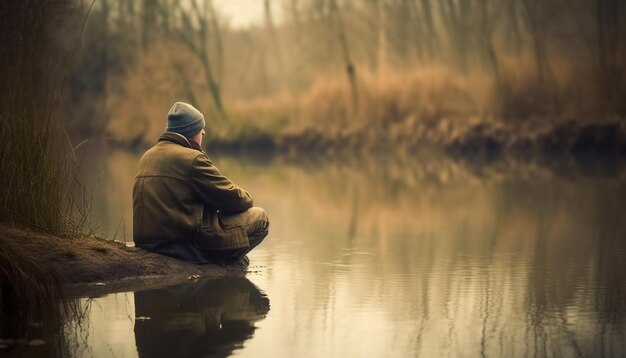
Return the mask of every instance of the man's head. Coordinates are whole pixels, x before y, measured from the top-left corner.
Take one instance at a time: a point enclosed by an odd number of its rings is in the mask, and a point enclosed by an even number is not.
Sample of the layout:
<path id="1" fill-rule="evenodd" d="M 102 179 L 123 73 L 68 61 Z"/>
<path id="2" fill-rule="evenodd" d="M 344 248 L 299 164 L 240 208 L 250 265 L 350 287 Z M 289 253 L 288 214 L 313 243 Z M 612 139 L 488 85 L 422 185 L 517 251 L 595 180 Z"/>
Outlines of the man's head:
<path id="1" fill-rule="evenodd" d="M 172 107 L 168 113 L 166 131 L 180 134 L 201 145 L 202 135 L 204 134 L 205 120 L 203 114 L 191 105 L 183 102 L 176 102 Z"/>

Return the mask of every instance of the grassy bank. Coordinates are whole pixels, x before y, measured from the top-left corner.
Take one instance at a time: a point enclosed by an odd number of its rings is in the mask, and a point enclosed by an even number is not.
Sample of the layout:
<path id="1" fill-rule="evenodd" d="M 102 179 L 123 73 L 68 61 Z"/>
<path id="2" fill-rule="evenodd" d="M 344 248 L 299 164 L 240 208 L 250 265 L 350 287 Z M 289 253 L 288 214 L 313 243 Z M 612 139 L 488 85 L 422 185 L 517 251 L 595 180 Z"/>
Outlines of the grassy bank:
<path id="1" fill-rule="evenodd" d="M 30 323 L 40 321 L 42 315 L 62 316 L 60 306 L 54 301 L 61 296 L 61 286 L 67 280 L 62 268 L 75 269 L 70 261 L 52 255 L 60 244 L 57 234 L 72 235 L 80 231 L 87 217 L 85 201 L 73 195 L 76 188 L 76 167 L 73 155 L 73 148 L 56 116 L 63 82 L 69 70 L 73 52 L 78 48 L 81 25 L 84 16 L 80 3 L 72 0 L 49 1 L 26 0 L 22 1 L 3 1 L 0 5 L 0 165 L 0 253 L 0 336 L 4 338 L 5 331 L 23 333 L 26 339 L 33 329 Z M 14 226 L 36 229 L 39 233 L 14 229 Z M 45 327 L 44 329 L 60 329 L 60 327 Z"/>
<path id="2" fill-rule="evenodd" d="M 503 68 L 503 77 L 497 83 L 491 76 L 479 73 L 462 74 L 444 67 L 425 66 L 403 71 L 388 70 L 383 73 L 362 72 L 358 82 L 359 104 L 353 107 L 350 87 L 342 76 L 320 77 L 307 92 L 298 97 L 285 94 L 257 100 L 236 100 L 228 102 L 230 120 L 225 122 L 206 112 L 208 130 L 207 145 L 212 149 L 235 151 L 242 150 L 259 150 L 301 154 L 331 154 L 339 151 L 356 153 L 378 151 L 410 152 L 422 146 L 434 146 L 457 153 L 473 154 L 486 150 L 498 154 L 536 154 L 562 152 L 576 155 L 585 152 L 622 154 L 626 145 L 623 108 L 604 106 L 594 87 L 584 85 L 585 78 L 591 82 L 592 73 L 576 76 L 564 69 L 559 73 L 558 80 L 539 88 L 530 69 L 518 60 Z M 129 145 L 151 146 L 163 130 L 169 103 L 164 91 L 161 99 L 152 106 L 152 94 L 143 99 L 148 101 L 129 112 L 118 106 L 108 128 L 109 135 Z"/>
<path id="3" fill-rule="evenodd" d="M 130 248 L 120 243 L 92 237 L 65 237 L 8 226 L 0 224 L 0 340 L 0 350 L 12 356 L 32 354 L 28 349 L 30 345 L 43 345 L 42 351 L 53 350 L 45 355 L 70 356 L 63 332 L 71 324 L 80 325 L 87 308 L 74 298 L 165 286 L 206 276 L 216 277 L 227 272 L 240 273 L 245 269 L 234 267 L 225 268 L 213 265 L 195 265 L 149 252 L 138 248 Z"/>
<path id="4" fill-rule="evenodd" d="M 4 264 L 0 266 L 2 282 L 25 282 L 34 281 L 41 286 L 56 287 L 80 284 L 106 283 L 134 278 L 159 277 L 177 277 L 184 278 L 194 275 L 204 276 L 224 273 L 227 269 L 216 265 L 196 265 L 150 252 L 136 247 L 128 247 L 121 243 L 89 236 L 65 237 L 8 226 L 0 226 L 0 263 L 10 262 L 11 271 L 7 271 Z M 49 296 L 53 292 L 42 292 Z M 229 266 L 229 270 L 238 268 Z"/>
<path id="5" fill-rule="evenodd" d="M 238 117 L 249 118 L 244 125 L 226 124 L 227 129 L 219 130 L 209 145 L 228 148 L 263 147 L 276 149 L 282 152 L 328 152 L 411 151 L 422 146 L 434 146 L 459 153 L 471 154 L 486 150 L 496 153 L 525 153 L 529 155 L 554 152 L 564 152 L 576 155 L 585 152 L 610 153 L 623 153 L 626 148 L 626 131 L 622 108 L 606 108 L 592 86 L 585 86 L 582 81 L 585 77 L 563 70 L 558 80 L 540 87 L 533 78 L 531 70 L 518 61 L 507 67 L 499 81 L 479 73 L 463 75 L 442 67 L 426 67 L 404 72 L 388 71 L 382 74 L 364 74 L 359 81 L 360 102 L 357 108 L 352 107 L 349 85 L 341 78 L 322 78 L 291 109 L 283 98 L 244 110 Z M 590 81 L 593 74 L 588 73 L 586 78 Z M 234 108 L 246 108 L 242 105 Z"/>

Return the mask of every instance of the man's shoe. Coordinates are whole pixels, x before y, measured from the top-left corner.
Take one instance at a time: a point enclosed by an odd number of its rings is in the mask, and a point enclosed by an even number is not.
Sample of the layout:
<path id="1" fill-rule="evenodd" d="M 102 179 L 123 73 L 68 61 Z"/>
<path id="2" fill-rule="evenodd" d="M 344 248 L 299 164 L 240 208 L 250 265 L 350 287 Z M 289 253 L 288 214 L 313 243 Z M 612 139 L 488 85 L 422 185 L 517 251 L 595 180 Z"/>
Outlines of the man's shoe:
<path id="1" fill-rule="evenodd" d="M 250 261 L 246 254 L 245 255 L 238 258 L 233 258 L 223 263 L 227 266 L 247 268 L 249 265 Z"/>
<path id="2" fill-rule="evenodd" d="M 237 260 L 241 263 L 240 264 L 246 267 L 248 267 L 250 263 L 250 261 L 247 255 L 243 255 Z"/>

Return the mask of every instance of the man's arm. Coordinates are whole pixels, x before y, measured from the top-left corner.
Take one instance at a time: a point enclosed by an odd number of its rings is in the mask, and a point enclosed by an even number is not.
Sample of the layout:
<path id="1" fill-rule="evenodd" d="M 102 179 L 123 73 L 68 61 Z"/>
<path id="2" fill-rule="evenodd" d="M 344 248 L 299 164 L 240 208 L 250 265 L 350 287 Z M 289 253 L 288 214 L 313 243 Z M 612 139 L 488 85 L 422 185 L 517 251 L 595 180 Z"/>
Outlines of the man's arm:
<path id="1" fill-rule="evenodd" d="M 253 206 L 253 200 L 248 192 L 233 183 L 227 178 L 221 174 L 217 168 L 212 164 L 204 154 L 201 154 L 196 157 L 192 165 L 190 180 L 192 186 L 204 203 L 214 209 L 219 210 L 227 214 L 238 213 L 244 211 Z"/>

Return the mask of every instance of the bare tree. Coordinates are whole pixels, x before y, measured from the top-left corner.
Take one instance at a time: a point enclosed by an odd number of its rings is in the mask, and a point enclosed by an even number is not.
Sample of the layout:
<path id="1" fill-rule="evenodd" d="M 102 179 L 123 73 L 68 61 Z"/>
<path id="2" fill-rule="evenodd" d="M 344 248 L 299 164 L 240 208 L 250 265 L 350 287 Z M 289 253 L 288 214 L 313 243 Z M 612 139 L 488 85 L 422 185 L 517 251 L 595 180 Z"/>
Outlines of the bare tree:
<path id="1" fill-rule="evenodd" d="M 432 9 L 431 0 L 421 0 L 423 20 L 426 25 L 427 30 L 425 35 L 427 40 L 425 41 L 428 54 L 431 58 L 434 51 L 435 44 L 437 40 L 437 34 L 434 23 L 434 14 Z"/>
<path id="2" fill-rule="evenodd" d="M 518 7 L 519 0 L 509 0 L 502 3 L 506 9 L 505 26 L 505 43 L 507 50 L 515 54 L 519 53 L 522 49 L 522 40 L 523 42 L 519 20 L 519 5 Z"/>
<path id="3" fill-rule="evenodd" d="M 281 53 L 280 46 L 277 35 L 272 14 L 271 5 L 270 0 L 264 0 L 265 25 L 270 38 L 271 46 L 275 55 L 279 70 L 283 68 L 283 63 Z"/>
<path id="4" fill-rule="evenodd" d="M 494 75 L 497 87 L 500 88 L 501 82 L 501 77 L 497 54 L 492 39 L 495 25 L 494 16 L 491 11 L 490 5 L 492 4 L 492 1 L 486 0 L 479 1 L 480 17 L 480 29 L 479 33 L 480 43 L 488 63 L 493 74 Z"/>
<path id="5" fill-rule="evenodd" d="M 470 48 L 469 39 L 469 33 L 467 23 L 469 15 L 472 9 L 473 1 L 471 0 L 463 0 L 459 1 L 451 0 L 447 0 L 445 3 L 441 4 L 441 12 L 443 20 L 446 25 L 452 43 L 453 51 L 456 55 L 455 61 L 463 72 L 467 72 L 468 68 L 468 53 Z"/>
<path id="6" fill-rule="evenodd" d="M 177 1 L 176 4 L 181 20 L 182 27 L 175 32 L 177 36 L 196 57 L 201 62 L 207 85 L 211 94 L 212 99 L 218 113 L 223 120 L 229 120 L 222 101 L 220 86 L 215 76 L 210 54 L 210 34 L 212 33 L 216 46 L 217 59 L 222 55 L 218 52 L 221 48 L 221 39 L 217 39 L 220 33 L 210 29 L 211 22 L 216 20 L 210 18 L 216 15 L 211 9 L 211 4 L 205 4 L 202 10 L 196 0 L 191 0 L 192 9 L 183 9 Z"/>
<path id="7" fill-rule="evenodd" d="M 217 75 L 218 83 L 221 83 L 223 76 L 223 60 L 224 54 L 221 30 L 219 24 L 217 15 L 214 8 L 212 0 L 204 0 L 205 10 L 205 14 L 208 14 L 208 19 L 210 26 L 210 36 L 214 43 L 215 58 L 217 71 Z"/>
<path id="8" fill-rule="evenodd" d="M 290 7 L 291 17 L 294 24 L 294 35 L 296 46 L 298 47 L 300 46 L 302 27 L 302 23 L 298 1 L 299 0 L 290 0 Z"/>
<path id="9" fill-rule="evenodd" d="M 547 49 L 548 25 L 549 21 L 546 17 L 548 14 L 548 5 L 551 0 L 522 0 L 523 8 L 525 16 L 524 17 L 531 39 L 537 73 L 537 81 L 542 88 L 545 88 L 545 84 L 550 72 L 549 66 Z"/>
<path id="10" fill-rule="evenodd" d="M 600 72 L 599 77 L 604 96 L 609 107 L 614 107 L 616 99 L 616 91 L 619 84 L 619 66 L 618 61 L 619 57 L 618 53 L 621 42 L 622 29 L 620 25 L 620 6 L 624 6 L 620 1 L 614 0 L 596 0 L 597 49 Z"/>
<path id="11" fill-rule="evenodd" d="M 358 111 L 359 103 L 358 91 L 356 75 L 356 69 L 351 57 L 350 52 L 349 45 L 343 20 L 340 8 L 337 4 L 337 0 L 330 0 L 330 12 L 331 18 L 335 26 L 345 66 L 346 73 L 348 78 L 351 91 L 353 112 L 355 113 Z"/>
<path id="12" fill-rule="evenodd" d="M 159 4 L 158 0 L 142 0 L 141 7 L 141 45 L 144 52 L 148 50 L 151 43 L 153 34 L 156 28 L 157 17 Z"/>
<path id="13" fill-rule="evenodd" d="M 378 43 L 377 66 L 378 75 L 381 76 L 384 72 L 386 68 L 387 64 L 387 47 L 386 30 L 387 26 L 385 6 L 385 0 L 376 0 L 377 10 L 377 23 Z"/>

